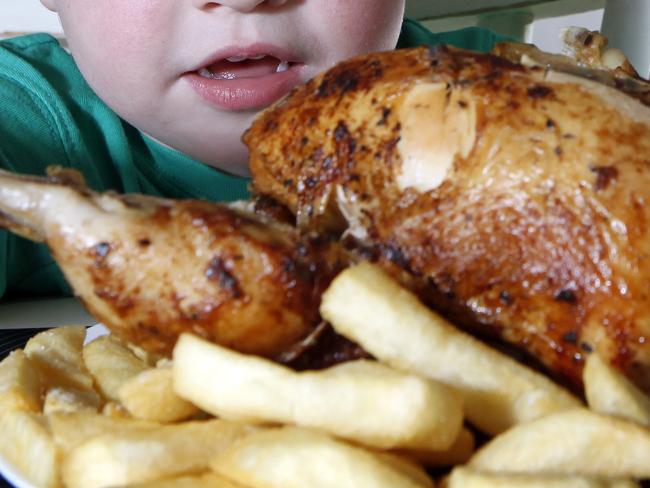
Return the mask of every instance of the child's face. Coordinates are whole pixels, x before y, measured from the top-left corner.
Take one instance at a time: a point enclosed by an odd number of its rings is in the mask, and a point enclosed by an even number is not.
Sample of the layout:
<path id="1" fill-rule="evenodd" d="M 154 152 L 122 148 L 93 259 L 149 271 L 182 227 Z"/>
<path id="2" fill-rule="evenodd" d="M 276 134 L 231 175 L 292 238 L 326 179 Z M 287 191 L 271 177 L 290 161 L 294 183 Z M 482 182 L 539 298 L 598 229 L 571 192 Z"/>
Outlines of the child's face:
<path id="1" fill-rule="evenodd" d="M 343 59 L 362 53 L 394 48 L 399 33 L 405 0 L 223 0 L 219 2 L 190 0 L 42 0 L 46 5 L 59 13 L 71 51 L 82 73 L 99 96 L 123 118 L 154 138 L 195 158 L 233 173 L 246 175 L 246 150 L 239 139 L 257 111 L 271 104 L 297 84 L 305 81 Z"/>

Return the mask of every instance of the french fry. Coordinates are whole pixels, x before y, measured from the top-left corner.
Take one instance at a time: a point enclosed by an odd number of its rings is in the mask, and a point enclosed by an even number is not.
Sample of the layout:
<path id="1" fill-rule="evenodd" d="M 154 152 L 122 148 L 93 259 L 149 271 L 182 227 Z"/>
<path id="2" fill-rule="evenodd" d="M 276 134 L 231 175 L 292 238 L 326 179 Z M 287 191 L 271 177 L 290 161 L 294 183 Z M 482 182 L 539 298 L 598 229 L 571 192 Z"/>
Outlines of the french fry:
<path id="1" fill-rule="evenodd" d="M 60 469 L 57 448 L 47 429 L 44 419 L 40 415 L 29 412 L 15 411 L 9 411 L 0 415 L 0 456 L 12 464 L 23 477 L 35 486 L 41 488 L 60 488 Z"/>
<path id="2" fill-rule="evenodd" d="M 122 385 L 130 379 L 149 368 L 142 360 L 136 357 L 132 351 L 111 335 L 107 335 L 98 338 L 83 347 L 83 358 L 86 366 L 94 379 L 99 392 L 106 400 L 119 401 L 119 391 Z"/>
<path id="3" fill-rule="evenodd" d="M 221 417 L 256 423 L 286 423 L 319 429 L 372 447 L 387 448 L 404 447 L 427 450 L 441 450 L 450 447 L 456 439 L 462 424 L 462 405 L 456 393 L 444 385 L 392 370 L 376 362 L 358 361 L 343 364 L 321 371 L 298 373 L 265 359 L 240 354 L 185 333 L 179 340 L 174 350 L 174 387 L 178 394 L 206 411 Z"/>
<path id="4" fill-rule="evenodd" d="M 18 410 L 25 411 L 40 412 L 42 407 L 41 388 L 41 381 L 38 373 L 25 354 L 23 350 L 19 349 L 8 355 L 0 364 L 0 415 L 4 412 Z"/>
<path id="5" fill-rule="evenodd" d="M 650 398 L 646 395 L 617 370 L 607 363 L 597 354 L 597 353 L 593 353 L 588 356 L 583 373 L 583 378 L 586 399 L 590 408 L 595 411 L 631 420 L 647 427 L 650 426 Z"/>
<path id="6" fill-rule="evenodd" d="M 96 437 L 107 434 L 119 435 L 133 431 L 151 431 L 157 428 L 159 424 L 140 420 L 109 417 L 95 413 L 85 412 L 77 412 L 69 413 L 59 412 L 45 416 L 45 420 L 55 442 L 62 452 L 66 453 L 90 439 Z"/>
<path id="7" fill-rule="evenodd" d="M 469 466 L 475 469 L 491 472 L 518 473 L 577 474 L 587 476 L 623 478 L 650 478 L 650 430 L 631 422 L 593 412 L 584 408 L 554 414 L 526 424 L 521 424 L 498 436 L 478 451 L 469 462 Z"/>
<path id="8" fill-rule="evenodd" d="M 57 412 L 80 412 L 84 411 L 93 412 L 97 412 L 98 408 L 97 404 L 98 398 L 96 392 L 87 390 L 85 391 L 67 387 L 51 387 L 46 392 L 43 405 L 43 414 L 51 414 Z"/>
<path id="9" fill-rule="evenodd" d="M 134 484 L 185 475 L 200 474 L 208 469 L 208 464 L 212 457 L 226 448 L 235 441 L 253 432 L 252 427 L 220 420 L 212 420 L 159 426 L 153 429 L 137 429 L 111 433 L 91 438 L 70 452 L 63 463 L 62 474 L 67 488 L 94 488 Z"/>
<path id="10" fill-rule="evenodd" d="M 247 486 L 270 488 L 329 488 L 333 487 L 395 488 L 433 487 L 433 483 L 421 469 L 398 458 L 377 454 L 334 439 L 323 433 L 295 428 L 283 428 L 250 435 L 215 457 L 211 464 L 212 469 L 223 476 Z"/>
<path id="11" fill-rule="evenodd" d="M 128 419 L 133 418 L 129 412 L 122 404 L 117 402 L 109 401 L 103 406 L 101 411 L 102 415 L 113 418 L 118 419 Z"/>
<path id="12" fill-rule="evenodd" d="M 122 404 L 133 417 L 146 420 L 156 421 L 164 423 L 180 421 L 191 417 L 199 412 L 198 408 L 176 394 L 173 388 L 172 371 L 171 367 L 160 367 L 146 370 L 126 381 L 119 390 L 119 397 Z"/>
<path id="13" fill-rule="evenodd" d="M 519 474 L 500 474 L 479 472 L 463 467 L 453 469 L 445 488 L 638 488 L 639 484 L 631 480 L 614 480 L 603 478 L 591 478 L 577 475 Z"/>
<path id="14" fill-rule="evenodd" d="M 79 326 L 67 326 L 47 330 L 40 333 L 30 339 L 26 345 L 24 351 L 38 372 L 46 391 L 55 388 L 67 392 L 76 397 L 75 404 L 81 409 L 81 402 L 86 402 L 83 408 L 97 410 L 101 404 L 101 399 L 94 389 L 92 377 L 87 370 L 82 357 L 82 349 L 85 336 L 85 327 Z M 59 395 L 54 401 L 55 404 L 61 397 L 57 392 L 52 395 Z"/>
<path id="15" fill-rule="evenodd" d="M 516 424 L 536 419 L 555 412 L 581 406 L 581 402 L 549 379 L 455 328 L 441 317 L 420 303 L 417 297 L 394 281 L 380 268 L 369 263 L 362 263 L 343 272 L 335 279 L 323 296 L 320 314 L 332 324 L 336 331 L 361 345 L 367 351 L 388 365 L 449 384 L 459 390 L 463 398 L 466 417 L 476 426 L 489 434 L 497 434 Z"/>
<path id="16" fill-rule="evenodd" d="M 475 449 L 475 441 L 474 436 L 468 429 L 463 428 L 452 446 L 446 450 L 442 451 L 408 450 L 395 451 L 396 454 L 416 462 L 428 468 L 434 468 L 450 466 L 466 463 L 471 457 Z"/>
<path id="17" fill-rule="evenodd" d="M 215 473 L 206 473 L 206 474 L 194 476 L 187 476 L 162 480 L 157 480 L 145 483 L 133 485 L 128 485 L 128 488 L 247 488 Z"/>

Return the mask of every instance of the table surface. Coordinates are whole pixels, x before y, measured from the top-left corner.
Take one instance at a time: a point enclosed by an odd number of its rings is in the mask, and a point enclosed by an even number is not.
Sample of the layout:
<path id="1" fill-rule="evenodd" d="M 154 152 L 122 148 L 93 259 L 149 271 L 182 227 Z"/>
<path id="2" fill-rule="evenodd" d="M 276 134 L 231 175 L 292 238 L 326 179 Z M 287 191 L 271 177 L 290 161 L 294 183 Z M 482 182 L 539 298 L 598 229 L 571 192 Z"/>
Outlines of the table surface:
<path id="1" fill-rule="evenodd" d="M 50 299 L 34 300 L 0 304 L 0 361 L 10 352 L 17 348 L 23 347 L 27 340 L 41 329 L 67 325 L 79 325 L 88 326 L 98 323 L 96 319 L 89 315 L 78 300 L 73 298 L 66 298 L 62 299 Z"/>
<path id="2" fill-rule="evenodd" d="M 27 340 L 43 328 L 47 328 L 66 325 L 94 325 L 97 321 L 87 313 L 79 301 L 73 298 L 65 298 L 63 299 L 44 299 L 5 303 L 0 304 L 0 361 L 12 350 L 23 347 Z M 0 488 L 10 487 L 0 474 Z"/>
<path id="3" fill-rule="evenodd" d="M 74 298 L 64 298 L 60 299 L 43 299 L 4 303 L 0 303 L 0 331 L 10 329 L 47 328 L 66 325 L 91 325 L 97 322 L 94 318 L 89 315 L 78 300 Z"/>

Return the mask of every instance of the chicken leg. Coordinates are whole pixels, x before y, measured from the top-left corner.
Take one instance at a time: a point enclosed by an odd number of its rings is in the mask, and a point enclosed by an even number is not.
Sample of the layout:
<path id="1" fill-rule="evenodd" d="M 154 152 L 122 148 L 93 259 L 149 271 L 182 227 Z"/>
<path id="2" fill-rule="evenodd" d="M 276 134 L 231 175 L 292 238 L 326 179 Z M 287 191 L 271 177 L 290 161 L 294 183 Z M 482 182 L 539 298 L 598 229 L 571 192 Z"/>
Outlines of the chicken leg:
<path id="1" fill-rule="evenodd" d="M 143 196 L 119 196 L 111 193 L 99 194 L 88 190 L 79 174 L 70 170 L 53 170 L 48 179 L 0 172 L 0 224 L 29 239 L 46 242 L 72 287 L 91 313 L 121 338 L 154 353 L 169 354 L 179 334 L 188 331 L 240 351 L 270 356 L 278 355 L 311 333 L 319 323 L 318 308 L 321 292 L 333 275 L 337 265 L 317 243 L 304 241 L 291 227 L 265 220 L 240 209 L 195 200 L 175 201 Z"/>

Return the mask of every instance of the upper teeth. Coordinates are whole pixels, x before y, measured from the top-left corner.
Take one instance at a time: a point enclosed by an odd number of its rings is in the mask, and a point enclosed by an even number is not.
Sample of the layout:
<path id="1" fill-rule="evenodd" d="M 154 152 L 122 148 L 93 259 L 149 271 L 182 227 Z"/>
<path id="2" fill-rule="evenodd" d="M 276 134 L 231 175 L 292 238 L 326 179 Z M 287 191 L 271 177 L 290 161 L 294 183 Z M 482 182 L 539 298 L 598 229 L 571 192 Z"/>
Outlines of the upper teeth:
<path id="1" fill-rule="evenodd" d="M 231 73 L 225 72 L 217 75 L 211 71 L 207 66 L 198 70 L 198 74 L 204 78 L 215 79 L 235 79 L 235 75 Z M 246 59 L 261 59 L 265 57 L 265 55 L 260 55 L 252 57 L 243 57 L 237 56 L 226 58 L 229 62 L 240 62 Z M 288 71 L 290 67 L 290 63 L 287 61 L 280 61 L 276 69 L 276 73 L 280 73 Z"/>
<path id="2" fill-rule="evenodd" d="M 263 54 L 259 54 L 261 55 L 249 56 L 232 56 L 225 59 L 230 62 L 239 62 L 250 59 L 251 60 L 258 60 L 262 59 L 267 56 Z"/>

